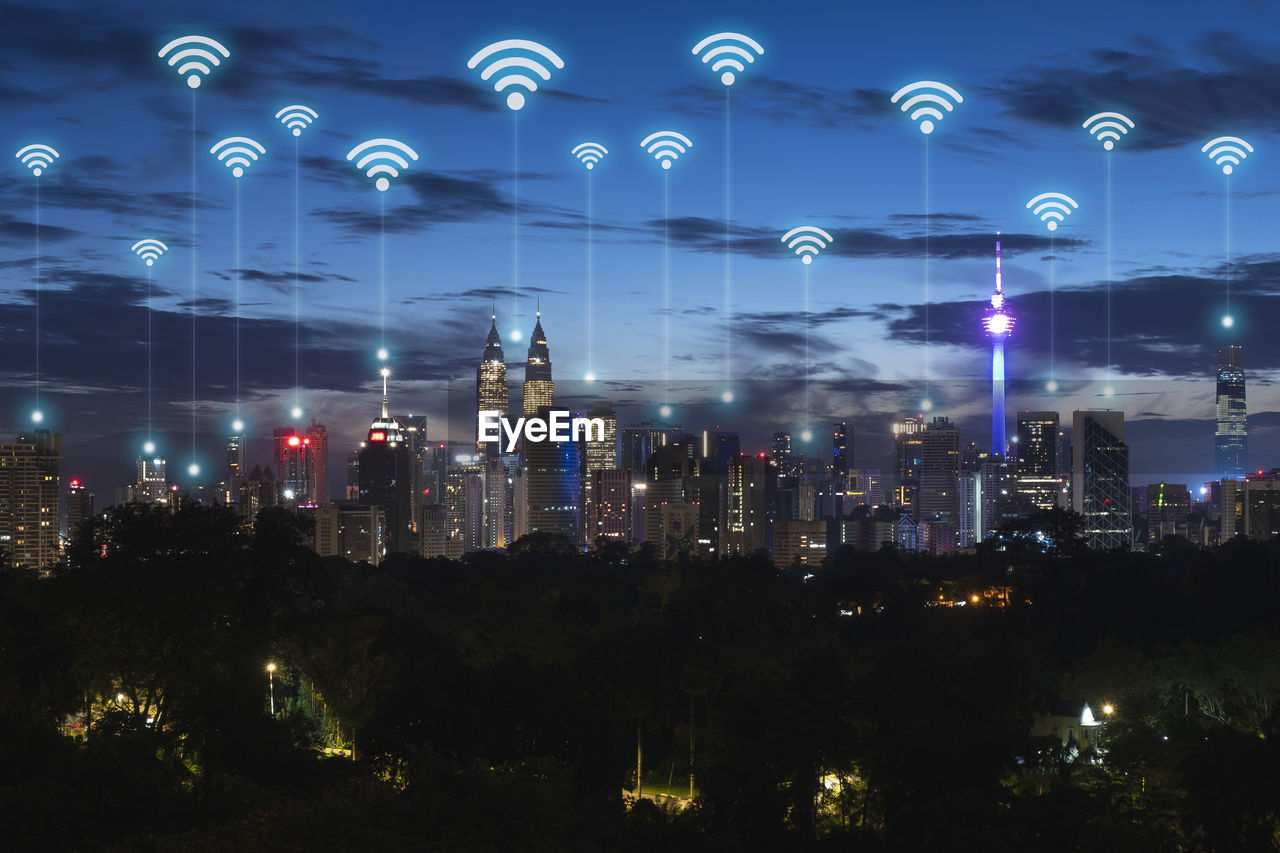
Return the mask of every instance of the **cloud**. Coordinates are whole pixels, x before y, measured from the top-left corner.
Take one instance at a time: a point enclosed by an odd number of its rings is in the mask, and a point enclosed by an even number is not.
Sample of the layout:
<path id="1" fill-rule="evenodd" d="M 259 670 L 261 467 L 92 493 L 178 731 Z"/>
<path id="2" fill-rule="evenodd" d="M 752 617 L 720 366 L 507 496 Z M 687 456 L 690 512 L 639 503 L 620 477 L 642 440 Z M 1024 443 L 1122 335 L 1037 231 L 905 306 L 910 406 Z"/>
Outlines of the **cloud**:
<path id="1" fill-rule="evenodd" d="M 801 84 L 753 74 L 750 80 L 751 98 L 734 99 L 733 109 L 740 114 L 764 119 L 779 124 L 802 124 L 827 129 L 853 126 L 871 128 L 875 120 L 896 110 L 890 102 L 891 91 L 855 87 L 840 89 Z M 663 98 L 677 113 L 700 118 L 723 116 L 725 107 L 724 87 L 705 83 L 685 85 L 665 92 Z"/>

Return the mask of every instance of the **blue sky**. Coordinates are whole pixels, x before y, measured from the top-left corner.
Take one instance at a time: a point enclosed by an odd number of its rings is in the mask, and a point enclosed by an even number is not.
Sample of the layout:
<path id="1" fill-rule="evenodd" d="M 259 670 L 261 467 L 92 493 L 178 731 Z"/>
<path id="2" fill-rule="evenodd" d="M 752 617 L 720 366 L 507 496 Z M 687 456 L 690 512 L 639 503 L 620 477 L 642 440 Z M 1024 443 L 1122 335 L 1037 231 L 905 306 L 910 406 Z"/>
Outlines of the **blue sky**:
<path id="1" fill-rule="evenodd" d="M 1006 289 L 1020 318 L 1007 355 L 1018 407 L 1124 408 L 1135 437 L 1134 478 L 1205 479 L 1210 471 L 1214 351 L 1221 343 L 1243 343 L 1249 376 L 1253 465 L 1275 465 L 1277 406 L 1269 384 L 1280 354 L 1265 320 L 1275 292 L 1275 135 L 1280 126 L 1280 72 L 1274 7 L 1260 2 L 1199 5 L 1080 3 L 1059 10 L 1014 3 L 610 4 L 309 4 L 0 4 L 0 103 L 6 144 L 50 143 L 64 155 L 42 180 L 41 407 L 66 438 L 68 466 L 126 481 L 146 413 L 146 277 L 129 244 L 156 236 L 172 248 L 155 266 L 153 415 L 163 450 L 177 463 L 190 456 L 191 92 L 154 54 L 170 38 L 196 32 L 218 37 L 233 55 L 196 93 L 197 453 L 209 460 L 235 409 L 235 180 L 206 152 L 221 137 L 251 135 L 269 150 L 240 183 L 241 411 L 258 437 L 287 422 L 293 401 L 294 140 L 272 116 L 287 103 L 310 104 L 321 115 L 299 140 L 302 409 L 329 425 L 335 452 L 355 443 L 377 406 L 379 203 L 386 201 L 386 320 L 397 408 L 445 421 L 445 384 L 472 382 L 494 299 L 513 374 L 539 298 L 558 380 L 580 379 L 588 368 L 584 220 L 588 176 L 568 150 L 588 138 L 611 150 L 592 175 L 595 222 L 595 387 L 564 390 L 636 402 L 633 421 L 652 414 L 662 373 L 662 182 L 670 180 L 671 377 L 716 399 L 724 383 L 725 90 L 689 50 L 705 34 L 736 29 L 759 40 L 766 52 L 731 89 L 729 199 L 732 384 L 766 378 L 797 389 L 805 373 L 803 269 L 776 239 L 795 224 L 826 227 L 836 241 L 810 268 L 808 417 L 798 394 L 681 419 L 719 420 L 754 441 L 770 432 L 846 417 L 856 423 L 860 464 L 883 465 L 888 421 L 917 410 L 926 395 L 981 440 L 987 350 L 975 330 L 992 282 L 994 232 L 1004 231 Z M 7 343 L 0 381 L 9 433 L 25 427 L 34 402 L 34 181 L 14 160 L 0 176 L 0 325 Z M 465 64 L 474 50 L 503 37 L 533 38 L 557 51 L 566 64 L 515 118 Z M 887 99 L 900 86 L 923 78 L 948 82 L 966 98 L 929 139 L 929 391 L 925 390 L 923 219 L 925 138 Z M 356 143 L 379 135 L 405 140 L 422 156 L 383 198 L 342 156 Z M 1225 332 L 1225 179 L 1199 147 L 1219 134 L 1243 135 L 1256 149 L 1231 180 L 1234 329 Z M 1052 354 L 1050 348 L 1048 233 L 1023 204 L 1046 190 L 1069 193 L 1081 206 L 1055 235 Z M 1086 115 L 1119 108 L 1139 125 L 1109 156 L 1079 126 Z M 665 177 L 638 141 L 664 127 L 684 132 L 695 144 Z M 512 169 L 518 121 L 520 317 L 513 316 Z M 1107 378 L 1105 168 L 1111 157 L 1111 375 Z M 1051 356 L 1062 391 L 1043 395 Z"/>

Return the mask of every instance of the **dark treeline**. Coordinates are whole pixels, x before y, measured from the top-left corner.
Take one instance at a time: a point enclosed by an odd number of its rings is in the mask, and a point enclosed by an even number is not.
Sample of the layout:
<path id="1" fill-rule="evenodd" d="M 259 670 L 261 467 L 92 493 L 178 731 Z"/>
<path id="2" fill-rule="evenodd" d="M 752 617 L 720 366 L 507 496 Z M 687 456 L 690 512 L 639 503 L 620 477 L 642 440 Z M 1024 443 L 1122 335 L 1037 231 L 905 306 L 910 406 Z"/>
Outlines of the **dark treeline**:
<path id="1" fill-rule="evenodd" d="M 296 516 L 267 510 L 250 532 L 222 509 L 194 507 L 175 513 L 130 506 L 96 520 L 77 535 L 66 565 L 44 580 L 20 571 L 0 575 L 0 815 L 7 849 L 208 850 L 696 850 L 1269 851 L 1280 846 L 1280 546 L 1240 540 L 1211 552 L 1169 539 L 1159 554 L 1093 553 L 1080 547 L 1074 518 L 1061 513 L 1018 523 L 976 554 L 940 558 L 840 549 L 817 572 L 776 570 L 767 556 L 661 563 L 648 551 L 606 545 L 585 555 L 553 537 L 528 536 L 504 553 L 472 553 L 459 562 L 397 555 L 377 567 L 314 555 Z M 1053 707 L 1115 708 L 1088 747 L 1032 731 Z M 645 797 L 634 799 L 638 763 Z"/>

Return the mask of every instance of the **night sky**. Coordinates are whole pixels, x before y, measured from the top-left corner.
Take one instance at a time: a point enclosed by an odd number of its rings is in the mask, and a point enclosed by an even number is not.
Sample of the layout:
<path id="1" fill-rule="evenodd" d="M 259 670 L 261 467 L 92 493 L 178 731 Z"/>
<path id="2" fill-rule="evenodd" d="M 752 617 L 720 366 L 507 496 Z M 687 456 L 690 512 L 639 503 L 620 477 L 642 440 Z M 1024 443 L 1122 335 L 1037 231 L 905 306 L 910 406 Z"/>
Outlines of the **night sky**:
<path id="1" fill-rule="evenodd" d="M 539 299 L 557 380 L 580 380 L 588 369 L 585 229 L 588 177 L 569 149 L 592 139 L 611 151 L 594 171 L 595 389 L 563 385 L 567 405 L 585 405 L 593 393 L 619 403 L 626 423 L 654 417 L 662 395 L 663 182 L 670 180 L 671 377 L 683 393 L 714 402 L 724 388 L 725 89 L 690 50 L 703 35 L 734 29 L 759 40 L 766 52 L 731 88 L 729 218 L 734 404 L 676 411 L 684 426 L 736 428 L 752 446 L 776 429 L 803 429 L 804 272 L 777 238 L 798 224 L 823 226 L 836 240 L 810 268 L 813 452 L 820 452 L 833 418 L 855 422 L 857 464 L 888 468 L 888 422 L 917 410 L 926 394 L 974 440 L 983 439 L 989 354 L 977 326 L 993 282 L 995 232 L 1003 232 L 1005 288 L 1019 321 L 1007 346 L 1012 408 L 1123 408 L 1136 485 L 1162 477 L 1197 484 L 1211 477 L 1215 349 L 1242 343 L 1248 377 L 1252 467 L 1280 465 L 1280 398 L 1270 384 L 1280 358 L 1274 327 L 1280 92 L 1280 13 L 1273 4 L 775 3 L 314 3 L 0 3 L 0 135 L 10 151 L 41 141 L 63 154 L 41 180 L 41 410 L 64 439 L 64 475 L 84 475 L 102 500 L 131 476 L 146 424 L 146 269 L 128 247 L 146 236 L 170 245 L 154 271 L 154 419 L 160 450 L 177 473 L 191 460 L 191 272 L 197 283 L 197 457 L 216 480 L 216 451 L 235 413 L 235 271 L 239 268 L 242 414 L 255 438 L 249 461 L 263 461 L 271 428 L 316 418 L 330 428 L 332 482 L 378 408 L 380 205 L 385 201 L 386 331 L 395 412 L 427 413 L 442 439 L 449 386 L 471 388 L 494 304 L 515 382 Z M 0 434 L 27 429 L 34 404 L 34 179 L 13 157 L 0 173 Z M 517 115 L 465 62 L 481 46 L 515 36 L 545 43 L 566 61 Z M 888 99 L 901 85 L 931 78 L 951 84 L 965 99 L 927 140 L 930 227 L 929 389 L 925 391 L 925 137 Z M 218 38 L 232 54 L 195 93 L 197 248 L 191 246 L 192 89 L 155 54 L 167 41 L 194 32 Z M 312 106 L 320 117 L 298 140 L 301 315 L 300 421 L 289 417 L 294 401 L 294 139 L 273 115 L 292 102 Z M 421 158 L 382 195 L 344 156 L 357 142 L 384 135 L 413 145 Z M 1067 192 L 1081 205 L 1055 234 L 1054 367 L 1061 391 L 1042 393 L 1050 368 L 1050 233 L 1023 205 L 1043 191 Z M 1210 137 L 1239 134 L 1256 148 L 1230 179 L 1231 330 L 1221 328 L 1226 293 L 1227 179 L 1199 148 Z M 268 151 L 240 182 L 240 263 L 234 241 L 236 180 L 207 150 L 233 134 L 255 137 Z M 1131 116 L 1138 127 L 1109 154 L 1079 126 L 1088 115 L 1111 108 Z M 650 132 L 670 127 L 695 143 L 666 176 L 638 144 Z M 1111 157 L 1111 338 L 1107 340 L 1107 157 Z M 512 292 L 512 201 L 519 191 L 518 317 Z M 750 394 L 749 379 L 780 391 Z M 511 180 L 517 125 L 519 182 Z"/>

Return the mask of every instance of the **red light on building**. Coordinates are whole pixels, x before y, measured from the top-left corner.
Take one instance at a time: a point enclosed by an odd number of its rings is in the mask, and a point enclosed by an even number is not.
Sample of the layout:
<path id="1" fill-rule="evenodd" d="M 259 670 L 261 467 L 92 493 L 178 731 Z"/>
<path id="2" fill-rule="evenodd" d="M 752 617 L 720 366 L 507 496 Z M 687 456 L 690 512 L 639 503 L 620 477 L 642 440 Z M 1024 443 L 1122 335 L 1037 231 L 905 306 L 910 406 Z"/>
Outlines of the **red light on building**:
<path id="1" fill-rule="evenodd" d="M 422 494 L 425 495 L 429 495 L 431 491 L 429 488 L 427 488 L 422 490 Z"/>
<path id="2" fill-rule="evenodd" d="M 382 431 L 371 431 L 369 435 L 369 441 L 374 442 L 386 442 L 386 434 Z"/>
<path id="3" fill-rule="evenodd" d="M 288 445 L 292 447 L 296 447 L 301 443 L 301 439 L 297 435 L 291 436 L 288 440 Z"/>
<path id="4" fill-rule="evenodd" d="M 70 480 L 69 486 L 74 487 L 79 487 L 81 484 L 81 480 L 74 478 Z"/>

